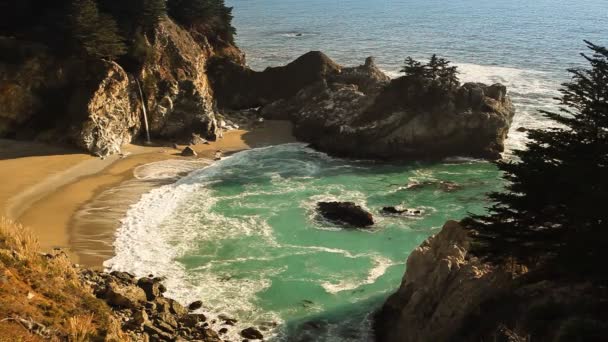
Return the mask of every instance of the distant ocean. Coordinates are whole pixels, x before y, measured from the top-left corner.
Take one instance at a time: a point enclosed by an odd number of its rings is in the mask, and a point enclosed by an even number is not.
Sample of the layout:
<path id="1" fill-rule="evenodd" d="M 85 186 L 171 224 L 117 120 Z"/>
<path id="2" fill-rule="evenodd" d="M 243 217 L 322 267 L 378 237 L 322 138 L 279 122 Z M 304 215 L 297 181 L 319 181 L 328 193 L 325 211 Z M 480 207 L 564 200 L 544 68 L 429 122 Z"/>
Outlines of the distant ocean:
<path id="1" fill-rule="evenodd" d="M 152 190 L 130 209 L 118 232 L 115 257 L 106 266 L 142 274 L 166 275 L 171 295 L 185 303 L 202 298 L 206 306 L 202 310 L 212 317 L 222 313 L 239 319 L 239 327 L 259 326 L 266 336 L 285 341 L 371 341 L 370 315 L 400 283 L 408 254 L 427 237 L 436 232 L 447 219 L 459 219 L 471 212 L 481 213 L 488 204 L 484 193 L 502 188 L 499 171 L 489 162 L 457 158 L 436 163 L 385 164 L 332 158 L 308 148 L 303 144 L 288 144 L 241 152 L 211 166 L 194 172 L 177 182 Z M 309 50 L 321 50 L 342 65 L 357 65 L 373 54 L 379 66 L 394 77 L 406 55 L 424 59 L 435 53 L 451 60 L 460 67 L 462 81 L 506 84 L 517 110 L 507 149 L 522 148 L 526 137 L 515 129 L 547 126 L 547 121 L 538 114 L 538 109 L 555 109 L 558 86 L 569 78 L 565 68 L 581 65 L 585 39 L 608 46 L 608 2 L 604 0 L 569 1 L 553 0 L 476 0 L 426 1 L 402 0 L 229 0 L 234 9 L 238 45 L 246 52 L 249 65 L 258 70 L 287 63 Z M 376 214 L 378 222 L 373 231 L 343 230 L 316 217 L 314 207 L 318 200 L 354 200 Z M 386 204 L 421 209 L 421 217 L 395 218 L 378 214 Z M 148 170 L 152 174 L 163 174 L 160 170 Z"/>

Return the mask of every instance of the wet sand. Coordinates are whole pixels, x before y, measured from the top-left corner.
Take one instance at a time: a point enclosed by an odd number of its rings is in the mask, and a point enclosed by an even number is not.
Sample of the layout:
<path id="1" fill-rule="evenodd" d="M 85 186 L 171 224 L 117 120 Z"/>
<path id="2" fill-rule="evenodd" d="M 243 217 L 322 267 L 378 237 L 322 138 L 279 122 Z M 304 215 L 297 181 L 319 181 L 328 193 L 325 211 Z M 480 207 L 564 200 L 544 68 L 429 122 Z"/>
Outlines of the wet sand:
<path id="1" fill-rule="evenodd" d="M 134 177 L 134 170 L 140 165 L 171 159 L 202 160 L 200 167 L 205 166 L 205 160 L 210 161 L 218 148 L 227 153 L 253 148 L 296 141 L 291 132 L 291 124 L 283 121 L 266 121 L 251 131 L 236 130 L 224 133 L 224 137 L 215 142 L 193 146 L 198 154 L 197 158 L 180 156 L 181 146 L 177 150 L 171 147 L 130 145 L 125 147 L 125 157 L 113 156 L 103 160 L 71 150 L 30 143 L 0 140 L 0 209 L 4 215 L 31 228 L 39 238 L 41 247 L 45 250 L 64 248 L 76 262 L 89 266 L 99 266 L 112 255 L 112 244 L 115 231 L 129 206 L 138 200 L 141 195 L 163 182 L 138 182 Z M 98 203 L 105 203 L 106 207 L 100 207 Z"/>

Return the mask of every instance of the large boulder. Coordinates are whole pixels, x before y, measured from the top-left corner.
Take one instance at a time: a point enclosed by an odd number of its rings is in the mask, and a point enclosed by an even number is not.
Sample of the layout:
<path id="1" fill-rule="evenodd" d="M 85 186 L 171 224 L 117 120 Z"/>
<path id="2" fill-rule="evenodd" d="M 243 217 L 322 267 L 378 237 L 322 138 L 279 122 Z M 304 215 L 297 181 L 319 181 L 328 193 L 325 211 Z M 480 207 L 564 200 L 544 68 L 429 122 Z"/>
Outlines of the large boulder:
<path id="1" fill-rule="evenodd" d="M 135 285 L 121 283 L 119 282 L 112 281 L 109 282 L 105 296 L 106 301 L 113 306 L 122 308 L 135 309 L 142 307 L 147 302 L 146 294 L 143 290 Z"/>
<path id="2" fill-rule="evenodd" d="M 317 205 L 317 210 L 324 218 L 333 222 L 341 224 L 347 227 L 351 226 L 365 228 L 363 227 L 368 227 L 374 224 L 373 215 L 360 206 L 352 202 L 319 202 Z"/>

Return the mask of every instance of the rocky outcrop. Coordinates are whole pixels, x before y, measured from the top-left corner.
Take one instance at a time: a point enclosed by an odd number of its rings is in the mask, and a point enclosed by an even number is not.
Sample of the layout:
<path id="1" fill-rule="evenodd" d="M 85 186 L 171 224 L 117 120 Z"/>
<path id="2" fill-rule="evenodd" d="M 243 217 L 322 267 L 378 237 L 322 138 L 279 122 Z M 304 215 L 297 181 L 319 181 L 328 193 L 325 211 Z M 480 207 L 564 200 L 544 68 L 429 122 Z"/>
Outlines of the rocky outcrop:
<path id="1" fill-rule="evenodd" d="M 187 143 L 193 133 L 199 134 L 207 140 L 215 140 L 218 136 L 219 129 L 215 115 L 214 99 L 206 71 L 207 63 L 211 57 L 215 55 L 214 49 L 202 36 L 197 43 L 188 32 L 168 19 L 161 22 L 157 27 L 153 41 L 149 46 L 152 57 L 146 62 L 139 75 L 149 117 L 151 135 L 158 137 L 175 140 L 183 140 Z"/>
<path id="2" fill-rule="evenodd" d="M 215 101 L 207 74 L 207 64 L 212 57 L 221 56 L 237 65 L 244 63 L 244 57 L 236 47 L 226 43 L 216 46 L 209 43 L 204 35 L 198 35 L 196 41 L 186 29 L 165 18 L 158 25 L 149 40 L 145 40 L 139 48 L 147 51 L 144 64 L 136 67 L 100 60 L 86 61 L 76 56 L 58 56 L 43 45 L 11 38 L 0 38 L 0 137 L 32 139 L 69 143 L 77 146 L 91 153 L 103 156 L 120 152 L 122 146 L 138 137 L 142 130 L 144 103 L 147 110 L 150 132 L 153 138 L 189 143 L 192 135 L 196 134 L 208 140 L 215 140 L 221 133 L 216 117 Z"/>
<path id="3" fill-rule="evenodd" d="M 216 58 L 210 63 L 209 73 L 218 104 L 221 108 L 242 109 L 257 107 L 268 104 L 280 99 L 290 98 L 304 88 L 314 83 L 323 80 L 338 71 L 342 68 L 321 52 L 312 51 L 303 55 L 294 61 L 282 67 L 270 67 L 260 72 L 254 71 L 236 61 L 225 58 Z"/>
<path id="4" fill-rule="evenodd" d="M 345 226 L 346 227 L 362 227 L 360 228 L 368 227 L 374 224 L 372 214 L 353 202 L 319 202 L 317 205 L 317 209 L 321 216 L 328 220 Z"/>
<path id="5" fill-rule="evenodd" d="M 520 342 L 529 341 L 587 341 L 604 340 L 608 332 L 607 315 L 604 309 L 608 296 L 608 290 L 603 286 L 598 286 L 587 279 L 566 279 L 557 272 L 541 268 L 530 269 L 517 263 L 513 260 L 492 264 L 471 254 L 472 245 L 476 243 L 474 232 L 453 221 L 448 221 L 439 233 L 429 238 L 413 251 L 408 258 L 404 278 L 397 292 L 390 296 L 376 316 L 374 327 L 378 342 L 443 341 L 473 342 L 482 341 Z"/>
<path id="6" fill-rule="evenodd" d="M 511 275 L 493 267 L 468 254 L 471 239 L 466 230 L 456 221 L 448 221 L 437 235 L 432 236 L 412 252 L 407 261 L 406 272 L 399 290 L 388 299 L 376 319 L 375 330 L 381 342 L 448 341 L 457 334 L 470 314 L 477 311 L 485 300 L 494 296 L 510 284 Z"/>
<path id="7" fill-rule="evenodd" d="M 514 108 L 507 94 L 506 87 L 499 84 L 489 86 L 476 83 L 468 83 L 456 88 L 444 90 L 434 90 L 432 81 L 403 77 L 391 80 L 376 67 L 372 59 L 368 59 L 363 66 L 337 69 L 322 80 L 303 89 L 294 96 L 278 100 L 264 107 L 261 114 L 267 118 L 289 118 L 295 123 L 294 132 L 299 139 L 309 142 L 316 148 L 338 156 L 388 159 L 433 158 L 458 155 L 497 159 L 504 148 L 504 142 L 514 114 Z"/>
<path id="8" fill-rule="evenodd" d="M 163 296 L 164 288 L 161 283 L 163 279 L 150 277 L 137 279 L 131 274 L 124 272 L 115 272 L 109 273 L 99 272 L 83 269 L 80 274 L 82 282 L 90 286 L 96 296 L 106 301 L 112 308 L 116 316 L 120 318 L 121 328 L 137 341 L 154 341 L 197 340 L 209 342 L 217 342 L 221 341 L 219 334 L 210 328 L 206 317 L 202 314 L 189 313 L 187 309 L 174 300 Z"/>
<path id="9" fill-rule="evenodd" d="M 72 138 L 78 146 L 92 153 L 104 156 L 121 152 L 122 146 L 132 141 L 139 132 L 141 125 L 141 107 L 131 88 L 133 83 L 125 71 L 116 62 L 102 62 L 102 76 L 98 86 L 91 95 L 81 94 L 82 98 L 89 99 L 85 108 L 71 109 L 76 115 L 80 113 L 84 114 L 83 120 L 77 120 L 72 126 Z"/>

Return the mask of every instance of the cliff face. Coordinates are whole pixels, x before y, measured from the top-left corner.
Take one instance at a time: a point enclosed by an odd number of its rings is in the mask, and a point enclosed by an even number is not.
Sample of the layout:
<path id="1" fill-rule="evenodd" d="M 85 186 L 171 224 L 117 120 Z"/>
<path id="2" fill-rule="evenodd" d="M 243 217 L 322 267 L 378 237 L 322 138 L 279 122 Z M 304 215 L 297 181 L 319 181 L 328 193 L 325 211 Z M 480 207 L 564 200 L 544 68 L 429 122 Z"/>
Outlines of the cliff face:
<path id="1" fill-rule="evenodd" d="M 458 332 L 468 315 L 475 311 L 484 300 L 493 296 L 505 288 L 511 279 L 507 273 L 494 268 L 467 254 L 471 240 L 464 228 L 454 221 L 448 221 L 437 235 L 431 237 L 412 252 L 407 261 L 406 272 L 399 290 L 388 299 L 378 317 L 376 331 L 381 341 L 389 342 L 428 341 L 448 341 Z"/>
<path id="2" fill-rule="evenodd" d="M 151 45 L 152 51 L 152 58 L 146 62 L 138 78 L 143 80 L 142 87 L 149 115 L 150 127 L 152 135 L 168 139 L 188 139 L 192 133 L 198 133 L 210 140 L 216 140 L 218 126 L 215 118 L 214 99 L 206 69 L 210 58 L 217 55 L 216 50 L 203 38 L 196 42 L 189 33 L 170 20 L 166 20 L 158 26 L 154 41 Z"/>
<path id="3" fill-rule="evenodd" d="M 438 234 L 429 238 L 411 253 L 403 280 L 397 292 L 390 296 L 376 316 L 375 331 L 379 342 L 440 341 L 490 341 L 513 342 L 536 341 L 604 341 L 608 330 L 605 306 L 608 293 L 606 287 L 598 287 L 584 281 L 566 281 L 555 275 L 541 270 L 532 270 L 513 264 L 491 265 L 468 253 L 474 237 L 457 222 L 448 221 Z"/>
<path id="4" fill-rule="evenodd" d="M 1 40 L 3 50 L 16 50 L 14 58 L 0 58 L 0 137 L 47 140 L 70 143 L 80 147 L 93 154 L 106 155 L 120 152 L 121 146 L 130 142 L 141 134 L 144 127 L 142 103 L 146 104 L 151 135 L 162 139 L 190 141 L 192 134 L 196 133 L 212 141 L 217 137 L 218 128 L 215 117 L 214 98 L 205 69 L 210 58 L 220 55 L 241 64 L 245 58 L 236 47 L 223 45 L 215 48 L 202 37 L 195 41 L 187 30 L 165 17 L 158 25 L 150 39 L 145 44 L 149 56 L 136 74 L 130 74 L 118 63 L 98 60 L 85 62 L 76 58 L 55 56 L 47 52 L 43 45 L 6 38 Z"/>

